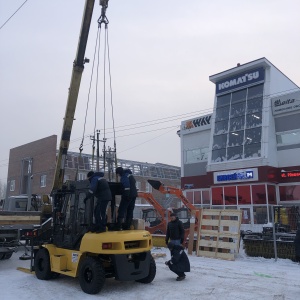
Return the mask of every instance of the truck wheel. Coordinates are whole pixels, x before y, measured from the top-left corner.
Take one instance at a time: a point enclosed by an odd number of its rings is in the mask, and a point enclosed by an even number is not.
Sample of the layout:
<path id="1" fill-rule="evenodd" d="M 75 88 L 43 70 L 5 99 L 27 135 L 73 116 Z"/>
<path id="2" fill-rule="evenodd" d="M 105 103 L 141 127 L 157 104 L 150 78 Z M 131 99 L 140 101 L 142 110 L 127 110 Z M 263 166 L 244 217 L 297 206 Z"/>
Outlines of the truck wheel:
<path id="1" fill-rule="evenodd" d="M 47 280 L 52 278 L 52 275 L 50 263 L 50 259 L 48 251 L 45 249 L 39 249 L 36 254 L 35 256 L 34 267 L 36 275 L 37 278 L 41 280 Z"/>
<path id="2" fill-rule="evenodd" d="M 148 276 L 142 279 L 138 280 L 135 280 L 138 282 L 148 284 L 146 283 L 151 283 L 154 279 L 156 275 L 156 264 L 154 259 L 151 255 L 150 257 L 150 263 L 149 272 Z"/>
<path id="3" fill-rule="evenodd" d="M 100 261 L 94 258 L 90 257 L 86 257 L 82 262 L 80 268 L 79 275 L 79 279 L 80 285 L 83 291 L 88 294 L 98 294 L 103 287 L 105 282 L 105 271 Z"/>
<path id="4" fill-rule="evenodd" d="M 9 252 L 5 253 L 5 254 L 3 259 L 10 259 L 13 253 L 14 252 Z"/>

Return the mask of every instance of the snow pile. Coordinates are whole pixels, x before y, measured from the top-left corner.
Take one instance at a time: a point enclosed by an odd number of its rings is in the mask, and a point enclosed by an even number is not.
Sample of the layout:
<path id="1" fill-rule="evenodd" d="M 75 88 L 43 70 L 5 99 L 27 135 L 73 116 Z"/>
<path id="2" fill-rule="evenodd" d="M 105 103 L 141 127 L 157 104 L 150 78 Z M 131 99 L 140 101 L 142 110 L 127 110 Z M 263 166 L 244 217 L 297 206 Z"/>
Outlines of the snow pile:
<path id="1" fill-rule="evenodd" d="M 44 299 L 51 300 L 68 299 L 72 297 L 72 300 L 93 299 L 119 300 L 124 299 L 162 299 L 166 300 L 187 299 L 196 300 L 200 299 L 207 300 L 217 299 L 232 300 L 236 299 L 243 300 L 257 299 L 272 300 L 293 300 L 300 299 L 300 265 L 289 260 L 279 259 L 276 263 L 274 259 L 254 258 L 247 257 L 242 250 L 235 261 L 220 260 L 194 256 L 189 256 L 191 267 L 191 272 L 186 274 L 186 280 L 179 282 L 175 281 L 176 275 L 170 271 L 164 262 L 170 258 L 169 251 L 164 248 L 155 248 L 152 253 L 166 253 L 165 257 L 156 257 L 157 273 L 156 277 L 151 284 L 142 284 L 134 282 L 120 282 L 108 278 L 103 289 L 98 295 L 86 295 L 80 288 L 78 279 L 62 276 L 55 280 L 45 281 L 38 280 L 35 276 L 18 271 L 15 267 L 29 267 L 29 261 L 22 261 L 17 258 L 23 253 L 15 253 L 10 260 L 0 261 L 0 299 L 37 300 Z"/>

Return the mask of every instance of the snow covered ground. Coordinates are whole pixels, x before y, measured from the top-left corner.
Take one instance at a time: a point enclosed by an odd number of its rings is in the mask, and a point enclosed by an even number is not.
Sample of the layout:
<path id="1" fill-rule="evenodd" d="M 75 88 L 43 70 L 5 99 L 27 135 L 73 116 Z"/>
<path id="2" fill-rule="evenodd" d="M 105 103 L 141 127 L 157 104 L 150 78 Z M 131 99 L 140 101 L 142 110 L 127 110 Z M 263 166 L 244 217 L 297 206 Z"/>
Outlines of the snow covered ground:
<path id="1" fill-rule="evenodd" d="M 22 252 L 15 253 L 10 260 L 0 261 L 0 299 L 36 300 L 69 299 L 75 300 L 90 299 L 120 300 L 125 299 L 135 300 L 144 299 L 173 299 L 195 299 L 210 300 L 217 299 L 224 300 L 229 299 L 248 300 L 252 299 L 293 300 L 300 299 L 300 265 L 289 260 L 279 259 L 276 263 L 274 259 L 254 258 L 246 257 L 242 252 L 234 262 L 194 256 L 189 256 L 191 267 L 191 272 L 187 274 L 186 280 L 179 282 L 175 281 L 176 275 L 170 271 L 164 263 L 169 257 L 168 249 L 153 249 L 153 253 L 167 253 L 166 258 L 156 258 L 157 274 L 153 282 L 146 285 L 134 282 L 120 282 L 108 278 L 103 289 L 98 295 L 88 295 L 81 291 L 78 279 L 62 276 L 54 280 L 44 281 L 39 280 L 33 275 L 16 270 L 16 267 L 29 267 L 29 261 L 22 261 L 18 259 Z"/>

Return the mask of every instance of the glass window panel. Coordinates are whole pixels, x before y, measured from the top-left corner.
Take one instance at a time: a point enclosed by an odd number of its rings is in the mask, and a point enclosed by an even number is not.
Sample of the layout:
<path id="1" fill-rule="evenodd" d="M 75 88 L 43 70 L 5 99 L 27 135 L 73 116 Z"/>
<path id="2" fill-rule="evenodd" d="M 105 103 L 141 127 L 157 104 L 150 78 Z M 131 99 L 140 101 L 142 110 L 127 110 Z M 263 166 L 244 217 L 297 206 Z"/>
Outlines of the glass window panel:
<path id="1" fill-rule="evenodd" d="M 248 100 L 247 103 L 247 112 L 248 114 L 262 111 L 262 98 L 258 98 L 260 99 L 256 99 Z"/>
<path id="2" fill-rule="evenodd" d="M 242 212 L 242 219 L 241 223 L 244 224 L 251 224 L 251 219 L 250 208 L 240 208 L 240 209 Z"/>
<path id="3" fill-rule="evenodd" d="M 213 150 L 212 153 L 212 162 L 218 162 L 225 161 L 226 159 L 226 149 L 221 149 L 217 150 Z"/>
<path id="4" fill-rule="evenodd" d="M 251 199 L 250 186 L 248 185 L 244 185 L 246 186 L 238 186 L 238 204 L 241 205 L 247 205 L 251 204 Z"/>
<path id="5" fill-rule="evenodd" d="M 212 191 L 212 205 L 224 205 L 223 198 L 223 188 L 221 187 L 215 187 L 211 189 Z"/>
<path id="6" fill-rule="evenodd" d="M 237 205 L 236 190 L 236 186 L 227 186 L 229 187 L 224 187 L 224 195 L 225 205 Z"/>
<path id="7" fill-rule="evenodd" d="M 245 144 L 244 151 L 244 158 L 261 157 L 261 145 L 259 142 L 258 144 L 246 145 Z"/>
<path id="8" fill-rule="evenodd" d="M 253 210 L 254 224 L 266 224 L 268 221 L 268 211 L 266 206 L 255 206 L 257 207 L 253 207 Z"/>
<path id="9" fill-rule="evenodd" d="M 231 94 L 231 93 L 217 97 L 217 107 L 225 106 L 230 104 Z"/>
<path id="10" fill-rule="evenodd" d="M 245 119 L 245 117 L 243 116 L 239 117 L 231 119 L 230 120 L 230 131 L 235 131 L 244 129 Z"/>
<path id="11" fill-rule="evenodd" d="M 245 132 L 245 145 L 257 143 L 260 143 L 261 141 L 261 127 L 256 127 L 258 128 L 248 129 Z"/>
<path id="12" fill-rule="evenodd" d="M 244 102 L 239 102 L 241 103 L 232 104 L 231 107 L 230 113 L 230 117 L 235 117 L 240 116 L 245 114 L 245 109 L 246 103 Z"/>
<path id="13" fill-rule="evenodd" d="M 190 203 L 193 203 L 194 199 L 193 198 L 194 194 L 193 191 L 187 191 L 186 193 L 186 197 Z"/>
<path id="14" fill-rule="evenodd" d="M 220 134 L 228 132 L 228 120 L 223 120 L 225 121 L 217 122 L 215 124 L 215 134 Z"/>
<path id="15" fill-rule="evenodd" d="M 187 150 L 186 153 L 186 163 L 194 163 L 200 161 L 201 154 L 201 150 L 199 149 L 193 149 L 191 150 Z"/>
<path id="16" fill-rule="evenodd" d="M 300 144 L 300 131 L 295 131 L 293 132 L 284 133 L 278 134 L 276 136 L 278 146 L 279 145 Z"/>
<path id="17" fill-rule="evenodd" d="M 201 204 L 201 191 L 195 191 L 194 194 L 194 204 Z"/>
<path id="18" fill-rule="evenodd" d="M 289 201 L 300 200 L 300 185 L 291 185 L 287 186 L 280 186 L 279 189 L 280 197 L 280 201 Z"/>
<path id="19" fill-rule="evenodd" d="M 230 160 L 235 160 L 242 159 L 243 157 L 243 146 L 239 146 L 237 147 L 231 147 L 227 149 L 227 159 Z"/>
<path id="20" fill-rule="evenodd" d="M 243 89 L 245 90 L 242 90 L 232 93 L 232 98 L 231 103 L 241 102 L 246 100 L 247 89 Z"/>
<path id="21" fill-rule="evenodd" d="M 246 128 L 251 128 L 259 126 L 261 126 L 262 122 L 262 113 L 252 113 L 254 114 L 250 114 L 246 116 Z"/>
<path id="22" fill-rule="evenodd" d="M 216 122 L 219 121 L 225 120 L 229 118 L 229 109 L 230 107 L 228 106 L 224 106 L 226 107 L 217 108 L 216 111 L 216 120 L 215 120 Z"/>
<path id="23" fill-rule="evenodd" d="M 263 84 L 259 85 L 258 85 L 248 88 L 248 99 L 259 98 L 263 99 L 262 98 L 263 94 Z"/>
<path id="24" fill-rule="evenodd" d="M 253 204 L 266 204 L 266 194 L 265 185 L 252 185 L 252 196 Z"/>
<path id="25" fill-rule="evenodd" d="M 270 204 L 274 204 L 274 206 L 277 202 L 276 201 L 276 193 L 275 186 L 271 185 L 267 185 L 268 195 L 268 203 Z"/>
<path id="26" fill-rule="evenodd" d="M 210 204 L 210 194 L 209 190 L 205 190 L 203 191 L 202 192 L 202 203 L 205 204 Z"/>
<path id="27" fill-rule="evenodd" d="M 236 132 L 231 132 L 229 135 L 228 147 L 229 146 L 239 146 L 243 145 L 244 137 L 244 131 L 238 131 Z"/>
<path id="28" fill-rule="evenodd" d="M 222 134 L 224 135 L 220 135 L 214 136 L 213 141 L 213 150 L 219 149 L 226 148 L 227 140 L 227 134 Z"/>

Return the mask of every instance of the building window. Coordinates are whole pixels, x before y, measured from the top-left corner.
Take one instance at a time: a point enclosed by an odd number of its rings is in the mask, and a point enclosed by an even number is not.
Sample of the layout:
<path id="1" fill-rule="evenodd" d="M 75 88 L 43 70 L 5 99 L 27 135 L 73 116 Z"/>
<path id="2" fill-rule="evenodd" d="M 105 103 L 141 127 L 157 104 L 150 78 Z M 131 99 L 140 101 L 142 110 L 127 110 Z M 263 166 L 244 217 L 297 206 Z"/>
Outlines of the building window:
<path id="1" fill-rule="evenodd" d="M 204 148 L 188 150 L 186 150 L 186 160 L 185 162 L 186 164 L 195 163 L 202 161 L 207 161 L 208 157 L 208 147 L 204 147 Z"/>
<path id="2" fill-rule="evenodd" d="M 84 173 L 78 173 L 78 180 L 85 180 L 86 178 L 86 174 Z"/>
<path id="3" fill-rule="evenodd" d="M 276 136 L 277 141 L 277 145 L 281 146 L 286 145 L 296 144 L 300 144 L 300 130 L 296 130 L 294 131 L 277 133 Z"/>
<path id="4" fill-rule="evenodd" d="M 10 191 L 15 191 L 15 180 L 11 180 L 10 185 Z"/>
<path id="5" fill-rule="evenodd" d="M 262 108 L 263 98 L 263 84 L 252 87 L 217 97 L 215 127 L 214 132 L 212 150 L 212 162 L 219 162 L 231 160 L 237 160 L 245 158 L 261 157 Z"/>
<path id="6" fill-rule="evenodd" d="M 65 173 L 64 178 L 64 182 L 66 182 L 70 180 L 70 175 L 66 175 Z"/>
<path id="7" fill-rule="evenodd" d="M 289 201 L 300 200 L 300 185 L 286 185 L 284 186 L 279 186 L 280 200 L 281 201 Z"/>
<path id="8" fill-rule="evenodd" d="M 46 175 L 41 175 L 40 180 L 40 187 L 46 187 Z"/>

